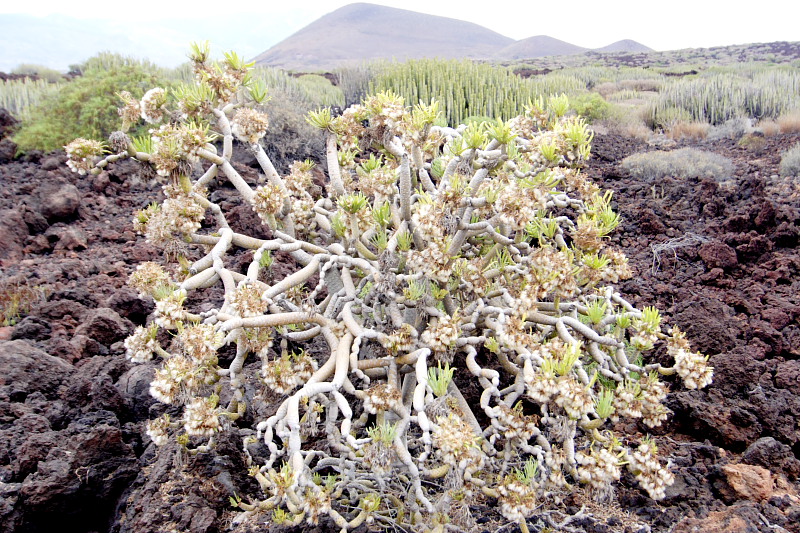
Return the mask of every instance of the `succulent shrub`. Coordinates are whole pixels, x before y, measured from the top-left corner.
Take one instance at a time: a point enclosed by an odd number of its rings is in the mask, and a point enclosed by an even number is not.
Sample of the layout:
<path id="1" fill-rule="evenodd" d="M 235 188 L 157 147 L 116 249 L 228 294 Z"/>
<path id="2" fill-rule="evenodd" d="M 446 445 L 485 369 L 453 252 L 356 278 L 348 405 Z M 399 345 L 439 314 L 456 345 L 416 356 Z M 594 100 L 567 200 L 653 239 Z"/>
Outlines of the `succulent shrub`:
<path id="1" fill-rule="evenodd" d="M 523 111 L 525 105 L 535 98 L 561 94 L 573 94 L 586 91 L 586 83 L 574 75 L 555 72 L 542 76 L 523 78 L 507 68 L 465 60 L 420 59 L 401 62 L 375 62 L 366 67 L 370 79 L 360 81 L 368 83 L 368 92 L 375 93 L 389 90 L 402 96 L 408 103 L 438 101 L 446 124 L 458 124 L 464 122 L 471 116 L 488 116 L 509 119 L 518 115 Z M 342 80 L 348 83 L 347 77 Z"/>
<path id="2" fill-rule="evenodd" d="M 165 253 L 165 264 L 142 263 L 130 279 L 130 285 L 155 300 L 155 321 L 137 329 L 124 345 L 132 362 L 160 361 L 150 392 L 174 413 L 149 422 L 147 433 L 156 445 L 180 444 L 190 453 L 211 450 L 218 432 L 236 430 L 243 438 L 243 452 L 263 493 L 231 500 L 241 511 L 235 523 L 315 524 L 326 514 L 344 532 L 366 522 L 421 531 L 443 531 L 447 522 L 466 529 L 471 524 L 470 503 L 485 497 L 497 498 L 501 514 L 523 527 L 535 511 L 545 520 L 575 483 L 599 499 L 609 498 L 625 467 L 652 498 L 661 498 L 673 477 L 652 440 L 614 432 L 614 421 L 635 419 L 650 428 L 660 425 L 670 413 L 662 402 L 669 389 L 661 376 L 676 374 L 687 388 L 702 388 L 712 381 L 712 369 L 677 328 L 666 329 L 656 308 L 635 309 L 612 285 L 632 275 L 625 256 L 606 239 L 619 223 L 610 197 L 579 172 L 590 151 L 591 133 L 582 119 L 564 115 L 569 103 L 560 98 L 534 102 L 517 118 L 450 127 L 437 126 L 438 104 L 408 106 L 394 92 L 378 92 L 334 117 L 327 108 L 309 114 L 308 122 L 325 133 L 326 189 L 312 196 L 312 163 L 299 161 L 281 176 L 260 144 L 269 128 L 263 88 L 248 81 L 248 66 L 232 53 L 221 63 L 209 63 L 207 48 L 195 45 L 192 54 L 198 84 L 173 101 L 154 89 L 140 101 L 127 100 L 120 115 L 152 121 L 147 139 L 114 132 L 106 146 L 80 138 L 66 146 L 72 168 L 93 173 L 122 158 L 138 160 L 164 181 L 164 200 L 137 213 L 133 225 Z M 232 185 L 260 218 L 259 238 L 234 231 L 208 191 L 225 183 Z M 249 185 L 229 162 L 236 140 L 253 150 L 264 174 L 256 187 Z M 188 296 L 207 286 L 222 288 L 224 301 L 198 308 Z M 648 358 L 655 346 L 664 346 L 673 364 L 667 367 Z M 233 268 L 231 258 L 243 249 L 253 253 L 242 269 Z M 278 252 L 289 262 L 281 275 L 268 271 Z M 469 402 L 460 392 L 469 385 L 480 396 Z M 162 347 L 160 329 L 170 332 L 175 342 Z M 257 417 L 252 428 L 236 428 L 248 415 Z M 264 409 L 269 397 L 277 399 L 277 409 Z"/>
<path id="3" fill-rule="evenodd" d="M 6 109 L 16 117 L 23 120 L 27 120 L 31 109 L 35 107 L 42 100 L 59 91 L 63 84 L 61 83 L 51 83 L 44 79 L 38 79 L 25 78 L 14 80 L 0 80 L 0 107 Z"/>
<path id="4" fill-rule="evenodd" d="M 665 85 L 648 110 L 648 123 L 655 128 L 664 128 L 679 114 L 681 119 L 707 122 L 715 126 L 740 117 L 759 119 L 775 118 L 800 106 L 799 92 L 800 76 L 796 69 L 750 65 L 745 64 L 738 68 L 710 70 L 699 77 L 688 77 Z"/>

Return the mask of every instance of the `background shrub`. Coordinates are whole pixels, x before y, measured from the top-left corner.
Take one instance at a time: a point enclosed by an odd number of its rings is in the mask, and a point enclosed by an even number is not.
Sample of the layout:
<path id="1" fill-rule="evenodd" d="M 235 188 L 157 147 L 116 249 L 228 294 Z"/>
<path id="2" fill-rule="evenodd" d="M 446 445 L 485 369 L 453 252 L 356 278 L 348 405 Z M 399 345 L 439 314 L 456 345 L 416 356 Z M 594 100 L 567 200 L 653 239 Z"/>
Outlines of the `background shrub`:
<path id="1" fill-rule="evenodd" d="M 279 172 L 286 172 L 292 162 L 309 158 L 319 158 L 319 154 L 323 153 L 325 144 L 322 133 L 319 129 L 312 127 L 305 119 L 308 108 L 305 102 L 292 97 L 283 92 L 271 92 L 271 98 L 265 107 L 269 118 L 269 125 L 265 139 L 265 150 Z"/>
<path id="2" fill-rule="evenodd" d="M 91 60 L 82 66 L 82 76 L 63 86 L 55 93 L 47 95 L 40 103 L 30 110 L 30 115 L 14 139 L 21 152 L 35 149 L 45 151 L 58 149 L 77 137 L 104 139 L 119 126 L 119 116 L 116 109 L 121 105 L 116 93 L 127 90 L 136 98 L 141 98 L 146 88 L 165 85 L 165 80 L 142 65 L 131 61 L 111 64 Z"/>
<path id="3" fill-rule="evenodd" d="M 51 83 L 55 83 L 61 81 L 63 81 L 64 77 L 61 73 L 54 69 L 52 69 L 42 65 L 25 63 L 19 65 L 13 69 L 11 73 L 39 78 Z"/>
<path id="4" fill-rule="evenodd" d="M 587 91 L 587 82 L 571 73 L 555 72 L 542 76 L 523 78 L 508 68 L 464 60 L 421 59 L 407 61 L 402 63 L 376 62 L 369 65 L 368 88 L 363 92 L 375 93 L 392 91 L 402 96 L 407 103 L 414 104 L 420 101 L 429 102 L 435 100 L 439 102 L 446 124 L 461 124 L 469 116 L 485 116 L 507 120 L 522 113 L 526 104 L 540 96 L 546 97 L 564 93 L 571 98 Z M 360 90 L 350 86 L 344 93 L 358 94 Z M 352 76 L 350 84 L 358 79 Z"/>
<path id="5" fill-rule="evenodd" d="M 781 176 L 800 177 L 800 143 L 798 143 L 782 154 L 780 165 L 780 172 Z"/>
<path id="6" fill-rule="evenodd" d="M 716 180 L 722 180 L 731 176 L 734 170 L 734 165 L 729 159 L 717 154 L 692 148 L 683 148 L 675 151 L 657 151 L 635 154 L 624 159 L 621 163 L 622 168 L 634 178 L 652 181 L 668 177 L 673 177 L 686 179 L 695 178 L 708 178 Z"/>
<path id="7" fill-rule="evenodd" d="M 570 107 L 579 115 L 585 118 L 590 124 L 608 117 L 610 112 L 611 105 L 599 94 L 595 92 L 580 94 L 570 99 Z"/>
<path id="8" fill-rule="evenodd" d="M 756 131 L 757 132 L 751 132 L 744 135 L 738 140 L 737 145 L 742 148 L 757 155 L 759 155 L 763 153 L 766 147 L 766 139 L 764 134 Z"/>
<path id="9" fill-rule="evenodd" d="M 726 139 L 737 140 L 753 130 L 750 119 L 743 117 L 736 117 L 731 119 L 730 119 L 719 125 L 711 127 L 708 132 L 708 138 L 712 140 Z"/>
<path id="10" fill-rule="evenodd" d="M 800 104 L 800 73 L 793 69 L 781 68 L 771 68 L 761 65 L 745 65 L 724 69 L 711 69 L 700 77 L 678 80 L 664 87 L 649 109 L 649 122 L 660 128 L 672 118 L 678 109 L 687 114 L 687 120 L 705 121 L 715 126 L 742 116 L 758 119 L 774 118 L 798 108 Z"/>

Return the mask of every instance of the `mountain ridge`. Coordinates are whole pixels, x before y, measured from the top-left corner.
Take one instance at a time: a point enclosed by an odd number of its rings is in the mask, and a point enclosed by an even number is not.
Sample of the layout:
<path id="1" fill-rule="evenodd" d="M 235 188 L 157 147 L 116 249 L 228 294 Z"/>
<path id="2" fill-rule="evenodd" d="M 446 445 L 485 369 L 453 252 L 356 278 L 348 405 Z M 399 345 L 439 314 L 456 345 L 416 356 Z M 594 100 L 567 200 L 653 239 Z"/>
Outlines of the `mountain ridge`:
<path id="1" fill-rule="evenodd" d="M 254 58 L 257 63 L 291 70 L 314 69 L 327 69 L 347 63 L 382 58 L 406 59 L 421 57 L 431 57 L 484 59 L 490 57 L 494 51 L 512 43 L 512 39 L 473 23 L 406 10 L 365 3 L 356 3 L 347 5 L 319 18 Z"/>
<path id="2" fill-rule="evenodd" d="M 329 70 L 338 67 L 374 59 L 462 58 L 507 61 L 536 57 L 580 54 L 586 52 L 624 51 L 629 52 L 648 52 L 652 49 L 630 39 L 619 40 L 600 49 L 585 48 L 544 35 L 539 35 L 516 41 L 477 24 L 452 18 L 424 14 L 419 12 L 360 2 L 346 5 L 322 16 L 253 58 L 257 64 L 297 71 Z"/>

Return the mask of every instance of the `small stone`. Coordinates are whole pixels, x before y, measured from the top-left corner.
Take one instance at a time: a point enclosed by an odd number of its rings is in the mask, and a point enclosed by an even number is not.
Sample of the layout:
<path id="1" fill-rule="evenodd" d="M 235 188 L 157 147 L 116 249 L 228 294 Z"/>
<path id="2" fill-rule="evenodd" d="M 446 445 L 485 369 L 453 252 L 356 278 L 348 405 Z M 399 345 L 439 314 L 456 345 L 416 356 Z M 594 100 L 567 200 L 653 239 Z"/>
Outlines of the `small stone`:
<path id="1" fill-rule="evenodd" d="M 51 157 L 47 157 L 42 160 L 41 166 L 43 170 L 50 171 L 57 170 L 65 164 L 56 157 L 52 155 Z"/>
<path id="2" fill-rule="evenodd" d="M 717 268 L 730 269 L 738 264 L 738 259 L 735 250 L 729 246 L 719 241 L 711 241 L 702 245 L 699 249 L 698 253 L 708 268 Z"/>
<path id="3" fill-rule="evenodd" d="M 83 323 L 75 330 L 75 335 L 85 335 L 94 340 L 107 347 L 118 341 L 123 340 L 133 331 L 133 324 L 128 320 L 122 317 L 113 309 L 101 307 L 90 311 L 84 319 Z"/>
<path id="4" fill-rule="evenodd" d="M 74 185 L 66 184 L 53 183 L 43 186 L 40 191 L 41 214 L 49 221 L 70 219 L 75 216 L 81 203 L 81 198 L 79 190 Z"/>
<path id="5" fill-rule="evenodd" d="M 110 184 L 110 178 L 108 172 L 102 172 L 93 178 L 92 183 L 92 189 L 99 193 L 103 193 L 107 189 Z"/>
<path id="6" fill-rule="evenodd" d="M 728 483 L 740 499 L 750 500 L 760 502 L 766 501 L 773 495 L 773 483 L 772 476 L 769 470 L 759 466 L 740 464 L 731 464 L 721 467 L 727 478 Z"/>
<path id="7" fill-rule="evenodd" d="M 72 251 L 78 251 L 86 249 L 88 246 L 88 240 L 86 235 L 80 228 L 69 228 L 63 229 L 57 233 L 58 239 L 53 251 L 69 250 Z"/>
<path id="8" fill-rule="evenodd" d="M 17 145 L 10 139 L 2 139 L 0 142 L 0 164 L 11 162 L 13 160 L 17 150 Z"/>
<path id="9" fill-rule="evenodd" d="M 49 338 L 51 333 L 52 329 L 49 323 L 39 318 L 31 316 L 28 316 L 20 321 L 13 330 L 11 337 L 13 339 L 24 339 L 24 338 L 41 341 Z"/>
<path id="10" fill-rule="evenodd" d="M 773 469 L 777 472 L 781 472 L 787 475 L 791 479 L 800 477 L 800 461 L 794 457 L 791 447 L 778 441 L 772 437 L 762 437 L 748 447 L 742 455 L 742 461 L 747 464 Z"/>
<path id="11" fill-rule="evenodd" d="M 20 211 L 16 209 L 8 209 L 6 210 L 0 210 L 0 260 L 5 259 L 17 259 L 21 254 L 24 243 L 28 235 L 28 228 Z"/>

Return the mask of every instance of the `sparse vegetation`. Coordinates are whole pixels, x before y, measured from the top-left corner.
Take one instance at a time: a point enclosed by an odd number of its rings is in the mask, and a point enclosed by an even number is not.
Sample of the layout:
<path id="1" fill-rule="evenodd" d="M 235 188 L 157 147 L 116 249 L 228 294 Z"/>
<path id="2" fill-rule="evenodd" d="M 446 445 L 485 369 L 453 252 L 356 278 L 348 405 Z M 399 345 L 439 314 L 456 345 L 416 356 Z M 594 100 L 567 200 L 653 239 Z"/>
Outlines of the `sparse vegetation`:
<path id="1" fill-rule="evenodd" d="M 707 137 L 710 127 L 708 123 L 695 121 L 693 122 L 687 122 L 679 121 L 672 125 L 667 132 L 670 138 L 675 140 L 684 139 L 688 139 L 699 140 Z"/>
<path id="2" fill-rule="evenodd" d="M 745 149 L 755 154 L 761 154 L 764 150 L 766 146 L 766 140 L 764 134 L 760 132 L 752 132 L 744 135 L 737 141 L 737 146 Z"/>
<path id="3" fill-rule="evenodd" d="M 292 101 L 302 104 L 305 108 L 303 112 L 322 106 L 345 106 L 344 94 L 340 88 L 334 86 L 325 77 L 318 75 L 304 75 L 296 78 L 279 69 L 267 67 L 258 67 L 252 70 L 252 78 L 262 80 L 270 95 L 283 94 Z"/>
<path id="4" fill-rule="evenodd" d="M 611 105 L 599 94 L 594 92 L 579 95 L 571 99 L 571 107 L 577 114 L 585 118 L 588 122 L 593 123 L 608 117 L 610 112 Z"/>
<path id="5" fill-rule="evenodd" d="M 30 312 L 33 306 L 44 299 L 46 295 L 45 290 L 39 286 L 30 285 L 29 283 L 9 280 L 0 280 L 0 326 L 13 326 L 25 315 Z"/>
<path id="6" fill-rule="evenodd" d="M 368 92 L 395 91 L 408 102 L 439 101 L 443 124 L 511 118 L 523 112 L 526 105 L 541 96 L 568 94 L 573 112 L 605 130 L 644 139 L 661 130 L 674 139 L 736 139 L 753 130 L 753 123 L 766 135 L 800 131 L 800 75 L 795 65 L 766 63 L 766 59 L 780 60 L 759 47 L 743 50 L 732 48 L 633 55 L 648 58 L 650 68 L 604 65 L 620 55 L 591 53 L 573 57 L 546 58 L 505 66 L 483 62 L 426 59 L 401 62 L 375 61 L 358 66 L 337 69 L 328 77 L 316 74 L 292 76 L 277 68 L 257 67 L 250 74 L 263 82 L 269 93 L 303 112 L 321 107 L 344 108 L 360 101 Z M 79 77 L 72 83 L 47 84 L 44 80 L 4 82 L 0 86 L 0 104 L 25 122 L 17 140 L 21 150 L 58 148 L 73 136 L 99 137 L 113 115 L 101 119 L 76 116 L 75 105 L 65 114 L 57 110 L 69 107 L 84 89 L 104 87 L 107 97 L 120 89 L 99 83 L 91 76 L 136 68 L 164 81 L 189 83 L 193 76 L 189 63 L 174 69 L 164 69 L 152 64 L 104 52 L 71 69 Z M 750 63 L 728 64 L 718 59 L 730 53 L 753 59 Z M 36 65 L 20 65 L 21 72 L 40 72 Z M 594 64 L 574 63 L 576 57 L 595 58 Z M 544 66 L 553 72 L 525 77 Z M 123 84 L 127 81 L 119 79 L 112 83 Z"/>
<path id="7" fill-rule="evenodd" d="M 783 114 L 779 118 L 778 116 L 777 123 L 780 129 L 781 133 L 793 133 L 800 132 L 800 109 L 796 109 Z"/>
<path id="8" fill-rule="evenodd" d="M 715 126 L 711 126 L 708 130 L 708 138 L 713 140 L 720 139 L 726 139 L 737 140 L 746 134 L 753 130 L 750 119 L 743 117 L 735 117 Z"/>
<path id="9" fill-rule="evenodd" d="M 654 151 L 632 155 L 624 159 L 621 164 L 622 168 L 633 177 L 650 182 L 667 177 L 673 177 L 685 179 L 706 178 L 720 181 L 730 177 L 734 169 L 733 164 L 729 159 L 717 154 L 692 148 L 683 148 L 678 150 L 668 151 Z"/>
<path id="10" fill-rule="evenodd" d="M 783 177 L 800 177 L 800 142 L 782 154 L 780 165 L 780 172 Z"/>
<path id="11" fill-rule="evenodd" d="M 269 118 L 269 127 L 265 136 L 265 150 L 279 171 L 286 172 L 290 164 L 296 159 L 316 156 L 324 150 L 324 139 L 321 133 L 306 122 L 305 115 L 310 107 L 307 102 L 280 92 L 275 92 L 265 106 L 265 110 Z"/>

